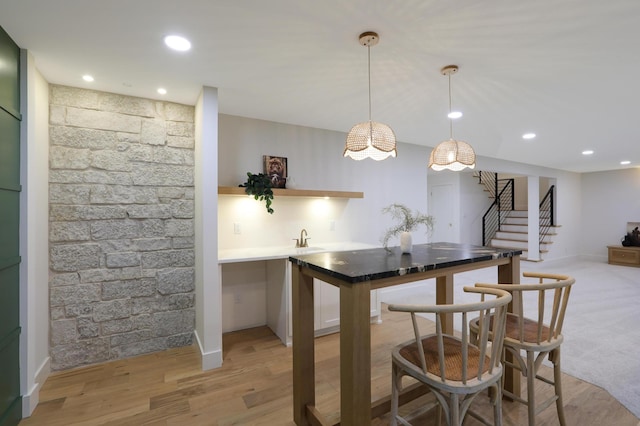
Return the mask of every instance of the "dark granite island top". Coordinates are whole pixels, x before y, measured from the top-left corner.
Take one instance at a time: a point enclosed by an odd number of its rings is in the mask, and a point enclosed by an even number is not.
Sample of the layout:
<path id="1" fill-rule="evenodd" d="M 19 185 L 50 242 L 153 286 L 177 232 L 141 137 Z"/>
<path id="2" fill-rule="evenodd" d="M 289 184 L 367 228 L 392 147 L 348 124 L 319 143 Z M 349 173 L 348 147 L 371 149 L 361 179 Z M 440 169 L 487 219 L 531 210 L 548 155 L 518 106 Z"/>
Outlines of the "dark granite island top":
<path id="1" fill-rule="evenodd" d="M 378 248 L 350 251 L 329 252 L 290 256 L 289 260 L 295 264 L 333 277 L 349 283 L 355 283 L 442 269 L 473 263 L 512 257 L 521 254 L 521 250 L 504 249 L 455 243 L 440 242 L 438 243 L 420 244 L 414 245 L 411 254 L 401 254 L 399 247 L 391 247 L 389 252 L 383 248 Z"/>

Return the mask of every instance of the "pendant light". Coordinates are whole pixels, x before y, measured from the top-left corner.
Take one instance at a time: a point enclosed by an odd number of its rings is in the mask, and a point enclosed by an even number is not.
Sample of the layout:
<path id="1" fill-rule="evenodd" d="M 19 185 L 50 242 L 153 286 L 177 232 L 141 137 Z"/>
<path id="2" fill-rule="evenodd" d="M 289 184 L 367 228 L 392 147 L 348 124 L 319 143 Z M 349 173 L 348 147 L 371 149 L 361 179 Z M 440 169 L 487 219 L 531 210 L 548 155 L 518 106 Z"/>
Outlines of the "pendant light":
<path id="1" fill-rule="evenodd" d="M 374 160 L 381 160 L 391 157 L 396 157 L 396 139 L 393 130 L 387 125 L 377 122 L 371 121 L 371 69 L 370 48 L 379 42 L 379 37 L 377 33 L 373 32 L 364 32 L 359 37 L 360 44 L 367 47 L 368 53 L 368 77 L 369 121 L 356 124 L 352 128 L 347 135 L 345 147 L 343 155 L 351 158 L 355 160 L 361 160 L 367 158 L 371 158 Z"/>
<path id="2" fill-rule="evenodd" d="M 455 171 L 460 171 L 467 167 L 471 169 L 475 168 L 475 153 L 472 147 L 466 142 L 453 139 L 453 120 L 451 116 L 452 109 L 451 104 L 451 75 L 458 71 L 458 66 L 454 65 L 445 66 L 441 71 L 442 74 L 448 76 L 449 82 L 449 110 L 450 132 L 450 139 L 440 143 L 432 150 L 429 161 L 429 168 L 436 171 L 447 169 Z"/>

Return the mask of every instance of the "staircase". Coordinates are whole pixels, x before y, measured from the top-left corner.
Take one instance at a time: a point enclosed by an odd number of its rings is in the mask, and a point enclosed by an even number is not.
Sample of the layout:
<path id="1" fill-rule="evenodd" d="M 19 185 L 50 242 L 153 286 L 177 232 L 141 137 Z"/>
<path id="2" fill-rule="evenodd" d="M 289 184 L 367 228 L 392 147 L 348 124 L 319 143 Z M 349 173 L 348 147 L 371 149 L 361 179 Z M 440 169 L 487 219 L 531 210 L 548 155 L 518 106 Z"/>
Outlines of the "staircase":
<path id="1" fill-rule="evenodd" d="M 528 260 L 528 210 L 515 210 L 514 205 L 514 179 L 499 179 L 497 173 L 491 172 L 475 172 L 474 176 L 489 194 L 494 201 L 483 217 L 483 244 L 492 247 L 522 250 L 522 259 Z M 553 184 L 539 205 L 539 247 L 540 259 L 532 259 L 536 261 L 541 261 L 544 254 L 549 251 L 549 246 L 553 241 L 553 236 L 557 234 L 553 211 L 554 188 Z"/>
<path id="2" fill-rule="evenodd" d="M 528 261 L 528 212 L 521 210 L 514 210 L 509 212 L 500 227 L 500 229 L 490 241 L 489 246 L 493 247 L 511 249 L 517 249 L 523 251 L 521 258 Z M 549 251 L 549 247 L 553 242 L 552 237 L 556 234 L 555 227 L 551 227 L 546 235 L 542 239 L 539 246 L 540 256 L 542 260 L 543 255 Z M 541 211 L 541 216 L 545 213 Z"/>

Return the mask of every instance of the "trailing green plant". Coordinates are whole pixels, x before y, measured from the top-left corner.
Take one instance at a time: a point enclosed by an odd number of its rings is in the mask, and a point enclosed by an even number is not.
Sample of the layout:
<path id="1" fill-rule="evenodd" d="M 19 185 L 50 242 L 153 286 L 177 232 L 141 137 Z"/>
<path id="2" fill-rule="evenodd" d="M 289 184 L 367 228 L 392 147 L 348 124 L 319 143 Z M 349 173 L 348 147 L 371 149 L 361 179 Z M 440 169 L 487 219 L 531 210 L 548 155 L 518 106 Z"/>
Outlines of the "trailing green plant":
<path id="1" fill-rule="evenodd" d="M 424 214 L 423 214 L 416 210 L 415 214 L 409 208 L 402 204 L 395 203 L 381 209 L 383 214 L 391 214 L 391 216 L 399 222 L 397 224 L 387 229 L 383 235 L 381 241 L 385 249 L 389 252 L 388 243 L 391 238 L 396 237 L 403 232 L 411 232 L 415 230 L 421 225 L 427 226 L 427 233 L 432 231 L 434 224 L 434 217 Z"/>
<path id="2" fill-rule="evenodd" d="M 262 173 L 254 174 L 250 172 L 247 172 L 247 181 L 241 185 L 238 186 L 245 187 L 245 191 L 248 195 L 253 196 L 255 200 L 265 201 L 267 212 L 272 215 L 274 211 L 271 206 L 274 196 L 272 189 L 272 182 L 268 175 Z"/>

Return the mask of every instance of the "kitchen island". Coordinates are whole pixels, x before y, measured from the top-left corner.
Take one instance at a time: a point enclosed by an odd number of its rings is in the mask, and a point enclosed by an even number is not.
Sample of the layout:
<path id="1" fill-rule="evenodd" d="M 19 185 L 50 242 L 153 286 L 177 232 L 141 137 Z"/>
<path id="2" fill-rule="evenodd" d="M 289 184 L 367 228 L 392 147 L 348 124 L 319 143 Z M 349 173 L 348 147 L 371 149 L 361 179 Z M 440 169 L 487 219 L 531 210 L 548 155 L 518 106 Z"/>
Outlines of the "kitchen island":
<path id="1" fill-rule="evenodd" d="M 293 255 L 289 259 L 293 265 L 292 271 L 293 325 L 293 372 L 294 420 L 297 425 L 328 424 L 315 407 L 315 371 L 313 323 L 314 313 L 314 279 L 318 279 L 338 287 L 340 292 L 340 388 L 341 425 L 369 425 L 372 418 L 389 411 L 389 399 L 371 402 L 371 369 L 370 292 L 380 288 L 436 277 L 436 304 L 453 304 L 453 275 L 458 273 L 497 265 L 497 283 L 519 284 L 521 251 L 450 243 L 415 244 L 411 254 L 401 254 L 399 248 L 395 247 L 389 252 L 381 248 L 348 251 Z M 519 389 L 519 375 L 505 372 L 505 386 L 511 389 Z M 453 331 L 453 325 L 450 319 L 443 324 L 448 333 Z"/>

